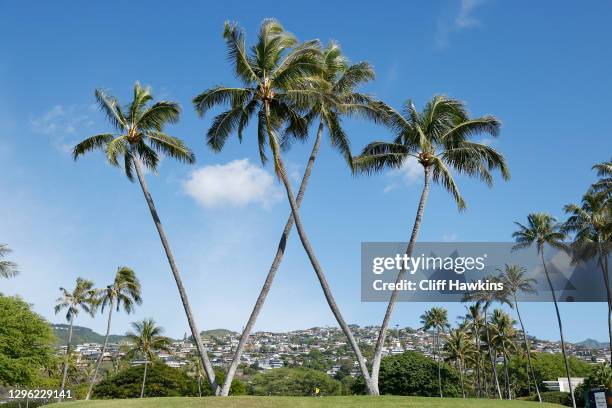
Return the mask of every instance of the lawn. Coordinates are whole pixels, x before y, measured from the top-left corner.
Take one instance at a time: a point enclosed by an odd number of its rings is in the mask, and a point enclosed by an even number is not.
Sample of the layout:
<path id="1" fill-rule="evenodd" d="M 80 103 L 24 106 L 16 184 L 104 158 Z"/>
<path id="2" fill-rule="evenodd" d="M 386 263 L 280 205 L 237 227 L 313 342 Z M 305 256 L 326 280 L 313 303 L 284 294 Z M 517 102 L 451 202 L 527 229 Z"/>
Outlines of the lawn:
<path id="1" fill-rule="evenodd" d="M 184 408 L 337 408 L 352 408 L 356 407 L 371 408 L 430 408 L 445 407 L 460 408 L 521 407 L 545 408 L 560 407 L 554 404 L 538 404 L 533 402 L 517 401 L 503 401 L 476 399 L 446 399 L 418 397 L 385 396 L 375 397 L 361 396 L 339 397 L 262 397 L 245 396 L 221 398 L 210 397 L 198 398 L 154 398 L 123 400 L 100 400 L 87 402 L 81 401 L 63 404 L 67 408 L 167 408 L 179 407 Z"/>

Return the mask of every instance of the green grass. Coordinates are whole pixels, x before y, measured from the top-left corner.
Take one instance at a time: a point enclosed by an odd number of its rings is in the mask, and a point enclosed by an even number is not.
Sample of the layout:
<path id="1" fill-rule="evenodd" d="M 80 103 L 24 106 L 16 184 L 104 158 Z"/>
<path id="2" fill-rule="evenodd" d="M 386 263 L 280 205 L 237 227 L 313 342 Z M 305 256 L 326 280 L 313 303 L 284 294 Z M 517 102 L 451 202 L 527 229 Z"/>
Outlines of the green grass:
<path id="1" fill-rule="evenodd" d="M 541 408 L 559 408 L 560 405 L 520 401 L 501 401 L 477 399 L 459 399 L 389 396 L 372 397 L 364 396 L 336 397 L 264 397 L 242 396 L 238 397 L 217 398 L 213 397 L 196 398 L 186 397 L 133 399 L 127 400 L 114 400 L 80 401 L 62 405 L 68 408 L 189 408 L 337 408 L 427 408 L 440 408 L 444 407 L 459 408 L 488 408 L 492 407 Z"/>

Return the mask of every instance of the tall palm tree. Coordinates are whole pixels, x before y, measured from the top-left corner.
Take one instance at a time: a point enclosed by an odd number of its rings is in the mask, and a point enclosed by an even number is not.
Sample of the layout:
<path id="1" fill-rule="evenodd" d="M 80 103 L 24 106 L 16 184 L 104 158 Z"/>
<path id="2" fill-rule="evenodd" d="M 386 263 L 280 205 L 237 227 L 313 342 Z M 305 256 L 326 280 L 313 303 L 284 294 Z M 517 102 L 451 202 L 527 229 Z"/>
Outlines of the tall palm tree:
<path id="1" fill-rule="evenodd" d="M 81 155 L 94 150 L 103 150 L 106 154 L 108 162 L 114 166 L 119 166 L 122 161 L 126 177 L 133 182 L 135 172 L 146 200 L 176 283 L 190 329 L 209 381 L 213 390 L 217 389 L 214 371 L 204 348 L 187 296 L 184 286 L 164 229 L 145 180 L 143 166 L 150 171 L 156 172 L 159 161 L 159 153 L 179 161 L 192 164 L 195 160 L 194 155 L 180 139 L 164 133 L 163 129 L 166 124 L 178 122 L 181 108 L 175 102 L 163 101 L 152 103 L 151 89 L 135 83 L 133 100 L 127 107 L 121 107 L 116 98 L 99 89 L 95 91 L 97 102 L 114 128 L 116 133 L 99 134 L 88 138 L 76 145 L 73 150 L 73 157 L 76 161 Z"/>
<path id="2" fill-rule="evenodd" d="M 70 351 L 72 338 L 73 324 L 75 318 L 81 310 L 93 316 L 96 304 L 94 282 L 79 277 L 76 281 L 76 285 L 74 289 L 70 291 L 62 287 L 58 288 L 61 292 L 61 296 L 56 299 L 56 304 L 54 308 L 55 314 L 65 309 L 66 311 L 66 320 L 69 324 L 69 330 L 66 349 L 65 360 L 63 366 L 62 380 L 60 390 L 60 396 L 57 401 L 61 403 L 63 391 L 65 387 L 68 370 L 68 359 L 70 355 Z"/>
<path id="3" fill-rule="evenodd" d="M 569 204 L 564 207 L 564 211 L 570 215 L 562 227 L 563 232 L 574 234 L 574 240 L 571 246 L 573 250 L 573 262 L 580 262 L 595 258 L 597 258 L 602 274 L 607 296 L 608 310 L 607 316 L 609 336 L 609 343 L 612 365 L 612 290 L 610 283 L 608 260 L 611 248 L 612 234 L 612 206 L 609 195 L 604 191 L 596 192 L 592 188 L 587 193 L 583 195 L 581 205 Z"/>
<path id="4" fill-rule="evenodd" d="M 512 399 L 511 395 L 510 382 L 508 367 L 510 356 L 511 354 L 516 353 L 517 349 L 514 339 L 516 335 L 514 328 L 515 321 L 507 314 L 500 309 L 495 309 L 492 314 L 490 323 L 492 332 L 491 341 L 495 348 L 501 352 L 502 354 L 504 369 L 504 386 L 507 399 Z"/>
<path id="5" fill-rule="evenodd" d="M 361 62 L 351 65 L 342 53 L 338 44 L 332 42 L 322 52 L 322 70 L 320 74 L 320 81 L 315 83 L 320 93 L 328 96 L 320 97 L 312 107 L 304 119 L 309 123 L 318 119 L 318 126 L 315 139 L 296 199 L 296 205 L 300 207 L 307 187 L 314 163 L 318 153 L 323 132 L 326 128 L 331 144 L 343 155 L 349 166 L 353 166 L 349 140 L 341 125 L 341 117 L 346 114 L 360 114 L 376 120 L 376 107 L 369 96 L 355 91 L 356 87 L 373 79 L 374 71 L 368 62 Z M 266 299 L 284 254 L 287 240 L 294 223 L 293 217 L 290 213 L 278 243 L 276 253 L 262 288 L 243 331 L 229 368 L 220 394 L 227 397 L 234 376 L 250 334 Z M 194 98 L 194 104 L 199 114 L 203 115 L 209 107 L 209 99 L 221 89 L 217 87 L 208 90 Z M 303 140 L 304 135 L 297 131 L 295 123 L 287 128 L 282 143 L 286 148 L 294 135 Z M 221 131 L 232 133 L 235 129 L 229 126 Z M 209 132 L 218 132 L 222 130 L 213 127 Z"/>
<path id="6" fill-rule="evenodd" d="M 442 185 L 453 197 L 460 211 L 465 208 L 465 202 L 459 191 L 452 172 L 478 178 L 490 186 L 493 181 L 492 171 L 498 169 L 504 179 L 509 179 L 509 174 L 504 157 L 492 147 L 471 140 L 475 135 L 486 134 L 497 137 L 501 126 L 499 120 L 490 115 L 474 118 L 470 117 L 463 102 L 443 96 L 438 95 L 428 102 L 422 112 L 417 111 L 412 101 L 408 100 L 401 113 L 389 107 L 382 106 L 386 114 L 386 122 L 395 134 L 393 142 L 373 142 L 366 146 L 359 157 L 354 160 L 356 172 L 369 174 L 382 171 L 389 168 L 394 169 L 400 168 L 410 160 L 416 160 L 423 169 L 424 182 L 409 243 L 406 249 L 406 254 L 411 257 L 420 228 L 425 206 L 429 193 L 431 180 Z M 372 382 L 377 385 L 384 341 L 398 294 L 398 290 L 394 290 L 391 295 L 377 341 L 372 367 Z M 405 278 L 405 270 L 401 270 L 397 277 L 397 283 Z"/>
<path id="7" fill-rule="evenodd" d="M 535 245 L 538 255 L 540 255 L 547 282 L 549 286 L 556 313 L 560 336 L 562 352 L 573 406 L 573 408 L 577 408 L 572 388 L 570 370 L 566 351 L 561 318 L 557 302 L 556 292 L 549 275 L 544 253 L 545 246 L 547 245 L 553 248 L 565 250 L 566 246 L 563 244 L 563 240 L 566 236 L 556 219 L 545 213 L 530 213 L 527 218 L 527 226 L 517 222 L 514 223 L 520 228 L 512 234 L 515 241 L 514 250 L 524 249 Z"/>
<path id="8" fill-rule="evenodd" d="M 498 398 L 502 400 L 502 396 L 497 369 L 497 356 L 493 350 L 491 339 L 488 316 L 488 310 L 491 305 L 496 302 L 503 304 L 511 305 L 507 290 L 497 291 L 482 290 L 466 293 L 464 296 L 463 301 L 474 301 L 478 307 L 482 306 L 484 326 L 484 338 L 485 339 L 492 371 L 492 382 L 494 381 Z M 484 279 L 493 282 L 498 282 L 499 278 L 495 276 L 488 276 Z"/>
<path id="9" fill-rule="evenodd" d="M 141 293 L 141 285 L 133 270 L 127 267 L 119 267 L 116 273 L 113 283 L 105 288 L 97 291 L 97 303 L 101 305 L 101 312 L 104 312 L 105 307 L 108 307 L 108 311 L 107 328 L 100 356 L 97 360 L 86 396 L 86 400 L 90 399 L 99 369 L 105 353 L 110 332 L 113 308 L 118 312 L 122 309 L 128 314 L 132 312 L 136 304 L 142 304 Z"/>
<path id="10" fill-rule="evenodd" d="M 467 307 L 467 312 L 464 318 L 464 321 L 467 325 L 467 329 L 473 336 L 476 349 L 475 361 L 476 367 L 476 384 L 477 396 L 480 397 L 482 392 L 481 373 L 482 364 L 481 351 L 481 343 L 480 341 L 482 330 L 484 326 L 484 321 L 481 308 L 479 304 L 476 303 Z"/>
<path id="11" fill-rule="evenodd" d="M 596 183 L 592 185 L 593 192 L 601 192 L 607 195 L 608 203 L 612 197 L 612 160 L 609 161 L 596 164 L 591 168 L 597 171 L 597 175 L 601 178 Z"/>
<path id="12" fill-rule="evenodd" d="M 441 375 L 441 359 L 439 355 L 440 341 L 440 332 L 444 333 L 445 329 L 449 327 L 448 321 L 447 310 L 444 308 L 438 307 L 434 307 L 427 311 L 420 317 L 423 331 L 432 330 L 434 331 L 434 358 L 437 362 L 438 370 L 439 395 L 443 398 Z"/>
<path id="13" fill-rule="evenodd" d="M 144 398 L 144 393 L 146 381 L 148 364 L 156 359 L 155 351 L 162 350 L 169 350 L 171 342 L 169 338 L 163 336 L 164 329 L 156 324 L 153 319 L 146 319 L 136 322 L 132 322 L 132 327 L 134 331 L 126 333 L 127 340 L 133 344 L 127 356 L 132 357 L 139 354 L 145 359 L 140 398 Z"/>
<path id="14" fill-rule="evenodd" d="M 458 370 L 460 374 L 460 382 L 463 398 L 466 398 L 466 393 L 464 383 L 464 378 L 467 362 L 472 361 L 477 353 L 475 344 L 470 339 L 465 327 L 461 328 L 461 327 L 450 331 L 446 342 L 443 349 L 446 355 L 445 359 L 452 362 L 456 362 Z"/>
<path id="15" fill-rule="evenodd" d="M 330 87 L 321 80 L 323 65 L 319 42 L 315 40 L 298 45 L 297 40 L 275 20 L 267 19 L 262 22 L 257 43 L 247 53 L 243 31 L 234 24 L 225 23 L 224 34 L 230 60 L 234 66 L 236 76 L 243 83 L 243 87 L 215 87 L 196 97 L 194 102 L 200 114 L 218 104 L 230 104 L 230 109 L 217 116 L 207 134 L 207 145 L 216 152 L 222 150 L 227 139 L 236 128 L 238 139 L 242 139 L 242 133 L 252 116 L 256 116 L 259 152 L 262 163 L 267 162 L 266 145 L 271 149 L 275 172 L 285 188 L 293 219 L 301 242 L 316 274 L 329 306 L 353 350 L 369 391 L 373 392 L 366 364 L 357 343 L 334 298 L 323 270 L 314 252 L 302 223 L 297 202 L 282 159 L 281 148 L 281 134 L 285 125 L 295 135 L 305 135 L 308 121 L 300 116 L 325 98 L 335 103 L 329 92 L 321 92 L 321 87 Z"/>
<path id="16" fill-rule="evenodd" d="M 5 256 L 11 253 L 13 251 L 5 244 L 0 244 L 0 278 L 11 278 L 15 276 L 19 273 L 16 263 L 10 261 L 2 260 Z"/>
<path id="17" fill-rule="evenodd" d="M 531 359 L 531 353 L 530 346 L 523 321 L 520 312 L 517 297 L 517 293 L 534 293 L 536 292 L 533 286 L 536 282 L 536 279 L 525 277 L 526 269 L 518 265 L 510 265 L 506 264 L 501 276 L 504 283 L 504 286 L 512 297 L 513 302 L 512 307 L 516 310 L 523 336 L 523 340 L 527 357 L 528 367 L 529 373 L 532 377 L 539 402 L 542 402 L 538 384 L 532 364 Z"/>

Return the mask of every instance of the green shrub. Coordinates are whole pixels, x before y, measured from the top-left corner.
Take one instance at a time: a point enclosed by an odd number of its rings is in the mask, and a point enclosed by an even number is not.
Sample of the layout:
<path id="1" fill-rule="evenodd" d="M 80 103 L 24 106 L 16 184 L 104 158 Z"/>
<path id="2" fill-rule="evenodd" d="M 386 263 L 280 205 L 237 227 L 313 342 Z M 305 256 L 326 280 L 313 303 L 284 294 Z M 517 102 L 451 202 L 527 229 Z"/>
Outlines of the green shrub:
<path id="1" fill-rule="evenodd" d="M 408 350 L 402 354 L 382 358 L 379 377 L 379 389 L 381 394 L 396 395 L 425 396 L 439 396 L 437 362 L 431 358 Z M 461 395 L 459 374 L 456 369 L 446 364 L 442 364 L 441 371 L 443 397 L 457 397 Z M 358 394 L 364 394 L 366 390 L 363 378 L 359 377 L 353 387 L 353 393 Z"/>
<path id="2" fill-rule="evenodd" d="M 304 368 L 278 368 L 253 376 L 250 385 L 250 393 L 254 395 L 297 396 L 306 396 L 313 395 L 316 387 L 320 389 L 320 395 L 341 395 L 341 383 L 329 377 L 325 372 Z"/>

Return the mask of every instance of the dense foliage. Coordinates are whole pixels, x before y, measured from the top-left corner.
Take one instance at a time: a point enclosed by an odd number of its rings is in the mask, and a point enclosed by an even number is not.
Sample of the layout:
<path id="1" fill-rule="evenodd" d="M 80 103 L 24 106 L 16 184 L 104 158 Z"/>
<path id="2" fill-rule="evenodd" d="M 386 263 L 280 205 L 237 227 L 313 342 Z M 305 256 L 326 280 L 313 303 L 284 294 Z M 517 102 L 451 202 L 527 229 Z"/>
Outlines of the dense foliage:
<path id="1" fill-rule="evenodd" d="M 333 395 L 340 395 L 342 386 L 340 382 L 329 377 L 325 372 L 304 368 L 279 368 L 255 375 L 250 382 L 250 394 L 259 395 L 306 396 L 314 395 L 317 387 L 320 391 L 320 395 L 326 396 Z"/>
<path id="2" fill-rule="evenodd" d="M 30 305 L 18 297 L 8 297 L 0 294 L 0 383 L 10 385 L 31 386 L 38 382 L 43 368 L 51 367 L 54 360 L 52 346 L 55 340 L 48 324 L 42 317 L 32 311 Z"/>
<path id="3" fill-rule="evenodd" d="M 197 396 L 197 385 L 195 380 L 182 370 L 170 367 L 162 363 L 151 363 L 147 370 L 147 379 L 145 387 L 145 396 L 150 397 L 183 396 Z M 93 393 L 94 398 L 135 398 L 140 396 L 140 393 L 144 369 L 144 365 L 137 365 L 124 370 L 109 378 L 105 379 L 95 386 Z"/>
<path id="4" fill-rule="evenodd" d="M 408 351 L 401 354 L 382 358 L 379 383 L 380 394 L 422 396 L 439 396 L 437 363 L 433 359 L 412 351 Z M 446 364 L 442 364 L 441 369 L 442 390 L 445 397 L 457 397 L 461 395 L 459 374 L 457 370 Z M 355 393 L 361 393 L 365 392 L 362 379 L 358 379 L 353 388 Z"/>

